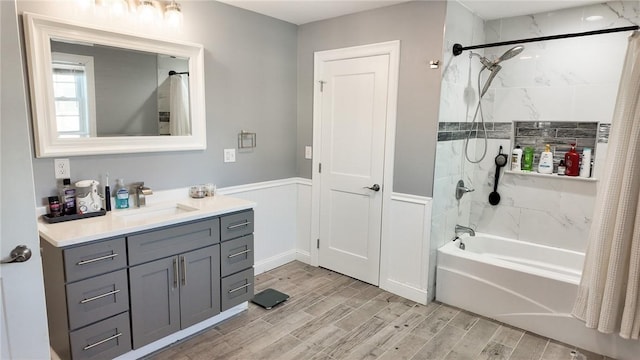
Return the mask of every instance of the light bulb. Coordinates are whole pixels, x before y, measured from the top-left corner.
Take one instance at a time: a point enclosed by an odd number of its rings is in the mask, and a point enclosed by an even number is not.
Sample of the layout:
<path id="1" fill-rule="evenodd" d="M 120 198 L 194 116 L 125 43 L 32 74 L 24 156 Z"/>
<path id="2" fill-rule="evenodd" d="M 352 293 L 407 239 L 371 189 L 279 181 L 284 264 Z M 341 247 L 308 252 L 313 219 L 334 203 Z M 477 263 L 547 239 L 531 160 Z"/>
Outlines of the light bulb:
<path id="1" fill-rule="evenodd" d="M 141 0 L 138 9 L 138 16 L 141 23 L 146 24 L 153 24 L 158 22 L 161 18 L 159 9 L 155 6 L 153 2 L 148 0 Z"/>
<path id="2" fill-rule="evenodd" d="M 124 18 L 128 13 L 129 9 L 127 2 L 124 0 L 112 0 L 109 7 L 110 14 L 114 17 L 120 18 Z"/>
<path id="3" fill-rule="evenodd" d="M 180 5 L 173 1 L 168 5 L 166 6 L 165 13 L 165 21 L 170 27 L 177 28 L 181 27 L 183 21 L 183 17 Z"/>

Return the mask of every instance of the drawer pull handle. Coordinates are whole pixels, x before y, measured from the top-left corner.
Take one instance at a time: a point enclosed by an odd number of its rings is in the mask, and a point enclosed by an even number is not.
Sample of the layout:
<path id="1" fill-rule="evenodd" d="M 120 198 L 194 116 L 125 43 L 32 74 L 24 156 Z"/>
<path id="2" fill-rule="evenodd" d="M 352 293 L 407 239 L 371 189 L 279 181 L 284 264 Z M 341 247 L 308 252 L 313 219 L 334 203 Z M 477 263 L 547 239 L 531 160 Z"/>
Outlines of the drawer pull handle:
<path id="1" fill-rule="evenodd" d="M 89 298 L 84 299 L 80 301 L 80 304 L 84 304 L 96 300 L 112 295 L 119 293 L 121 290 L 119 289 L 118 289 L 99 295 Z"/>
<path id="2" fill-rule="evenodd" d="M 83 265 L 93 263 L 99 261 L 106 260 L 114 258 L 119 255 L 116 253 L 113 254 L 104 256 L 92 259 L 86 260 L 81 261 L 76 264 L 78 265 Z"/>
<path id="3" fill-rule="evenodd" d="M 238 291 L 248 287 L 252 284 L 251 283 L 247 283 L 247 284 L 241 286 L 234 289 L 229 290 L 228 293 L 230 293 L 230 294 Z"/>
<path id="4" fill-rule="evenodd" d="M 83 348 L 83 350 L 88 350 L 94 347 L 102 344 L 115 339 L 123 335 L 121 334 L 123 333 L 118 333 L 114 335 L 104 339 L 92 344 L 88 345 Z"/>
<path id="5" fill-rule="evenodd" d="M 252 223 L 248 221 L 244 221 L 246 222 L 238 224 L 228 226 L 227 229 L 227 230 L 231 230 L 237 228 L 250 225 Z"/>
<path id="6" fill-rule="evenodd" d="M 228 255 L 228 258 L 232 258 L 248 253 L 252 251 L 251 249 L 247 249 L 245 250 L 234 254 Z"/>
<path id="7" fill-rule="evenodd" d="M 178 263 L 177 258 L 174 258 L 173 261 L 174 279 L 174 288 L 177 288 L 178 286 Z"/>
<path id="8" fill-rule="evenodd" d="M 185 256 L 181 256 L 180 259 L 181 259 L 182 271 L 182 285 L 185 286 L 186 286 L 186 276 L 187 270 Z"/>

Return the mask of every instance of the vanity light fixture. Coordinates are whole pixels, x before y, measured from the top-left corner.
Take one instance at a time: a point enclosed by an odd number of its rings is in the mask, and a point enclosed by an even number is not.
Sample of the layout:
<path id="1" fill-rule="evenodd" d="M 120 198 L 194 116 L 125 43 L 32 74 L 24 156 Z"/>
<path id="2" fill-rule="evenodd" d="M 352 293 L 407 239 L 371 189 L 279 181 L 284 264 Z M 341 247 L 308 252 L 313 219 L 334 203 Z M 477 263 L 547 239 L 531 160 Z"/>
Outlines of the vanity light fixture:
<path id="1" fill-rule="evenodd" d="M 183 22 L 183 16 L 180 4 L 173 0 L 168 1 L 156 0 L 76 0 L 78 7 L 84 10 L 92 9 L 99 15 L 104 15 L 108 14 L 112 19 L 122 19 L 129 18 L 134 21 L 137 21 L 144 25 L 155 25 L 160 26 L 165 25 L 171 28 L 178 28 L 182 26 Z"/>
<path id="2" fill-rule="evenodd" d="M 180 4 L 176 3 L 175 0 L 172 0 L 171 3 L 166 6 L 164 15 L 165 21 L 167 25 L 174 28 L 178 28 L 182 26 L 183 21 L 183 17 Z"/>

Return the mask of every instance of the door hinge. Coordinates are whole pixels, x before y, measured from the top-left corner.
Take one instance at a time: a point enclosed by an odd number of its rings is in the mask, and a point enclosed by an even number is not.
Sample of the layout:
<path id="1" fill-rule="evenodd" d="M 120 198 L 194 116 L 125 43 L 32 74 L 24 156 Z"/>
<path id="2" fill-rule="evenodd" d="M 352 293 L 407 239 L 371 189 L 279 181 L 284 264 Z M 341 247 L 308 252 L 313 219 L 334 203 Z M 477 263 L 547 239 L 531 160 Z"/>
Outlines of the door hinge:
<path id="1" fill-rule="evenodd" d="M 319 249 L 320 241 L 319 237 L 317 240 L 317 249 Z"/>
<path id="2" fill-rule="evenodd" d="M 321 80 L 319 81 L 320 85 L 320 92 L 323 92 L 325 81 L 321 81 Z"/>
<path id="3" fill-rule="evenodd" d="M 322 168 L 322 164 L 320 163 L 319 162 L 319 167 L 318 172 L 321 173 Z"/>

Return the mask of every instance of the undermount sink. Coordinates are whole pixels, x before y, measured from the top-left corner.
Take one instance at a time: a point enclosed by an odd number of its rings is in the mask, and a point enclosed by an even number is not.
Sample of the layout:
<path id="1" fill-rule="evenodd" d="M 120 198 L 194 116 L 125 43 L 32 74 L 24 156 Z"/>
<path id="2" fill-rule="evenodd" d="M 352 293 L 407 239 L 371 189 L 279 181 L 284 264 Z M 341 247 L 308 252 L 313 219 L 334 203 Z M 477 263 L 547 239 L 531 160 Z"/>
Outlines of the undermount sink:
<path id="1" fill-rule="evenodd" d="M 128 220 L 144 220 L 182 214 L 188 212 L 194 211 L 199 209 L 193 207 L 178 203 L 172 204 L 154 205 L 146 207 L 127 210 L 117 211 L 112 212 L 114 215 Z"/>

